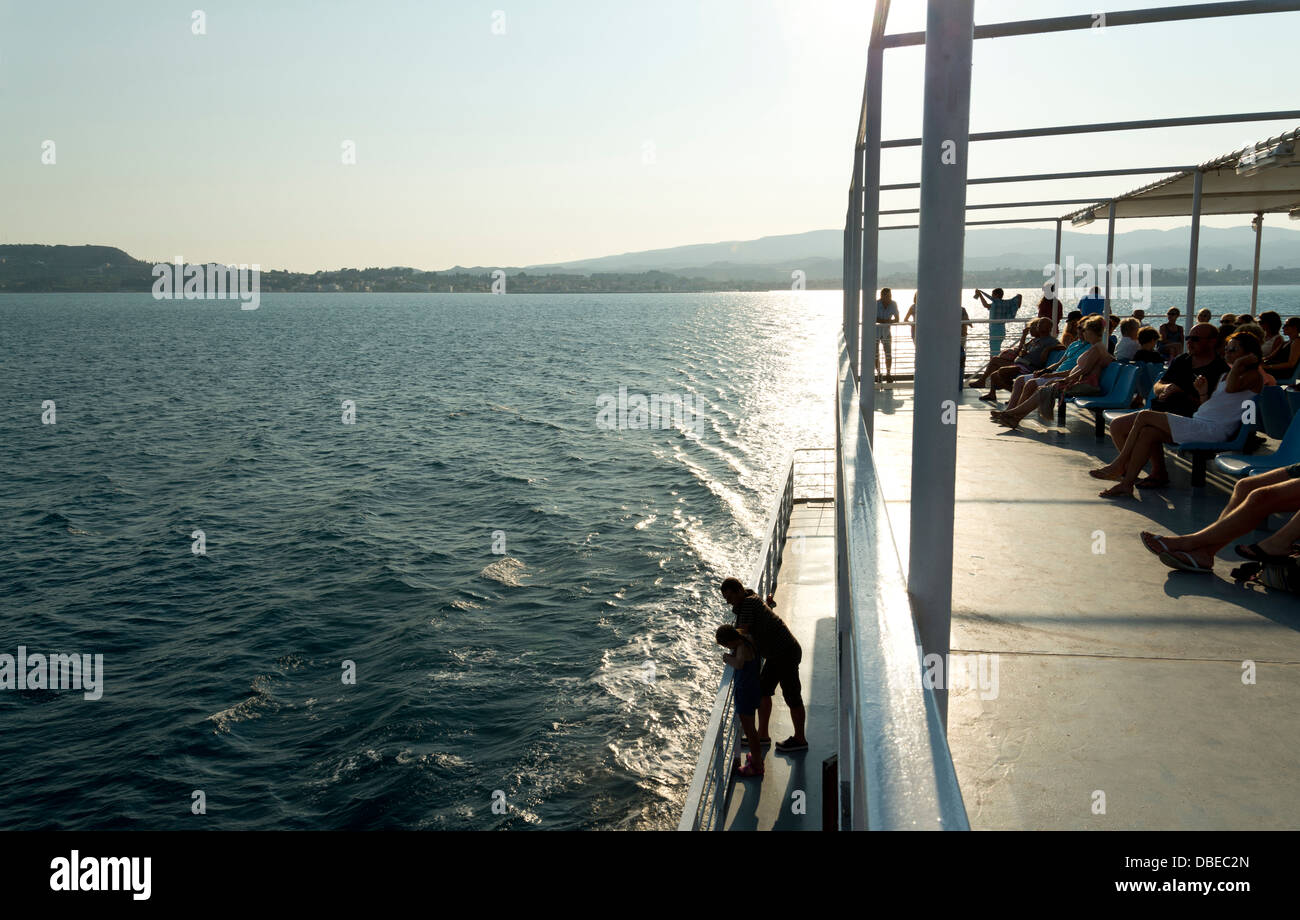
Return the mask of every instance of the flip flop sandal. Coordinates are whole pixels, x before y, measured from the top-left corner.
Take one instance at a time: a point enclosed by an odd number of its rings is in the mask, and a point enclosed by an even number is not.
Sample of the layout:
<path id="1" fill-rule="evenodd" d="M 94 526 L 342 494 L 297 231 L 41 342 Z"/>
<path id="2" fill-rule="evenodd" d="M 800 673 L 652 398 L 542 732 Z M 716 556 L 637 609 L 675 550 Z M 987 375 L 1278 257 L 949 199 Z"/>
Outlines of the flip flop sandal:
<path id="1" fill-rule="evenodd" d="M 1162 538 L 1150 532 L 1142 531 L 1140 535 L 1141 542 L 1146 549 L 1153 554 L 1158 556 L 1171 553 Z"/>
<path id="2" fill-rule="evenodd" d="M 764 770 L 760 767 L 755 767 L 751 759 L 747 757 L 745 764 L 737 769 L 738 775 L 748 778 L 761 777 L 764 775 Z"/>
<path id="3" fill-rule="evenodd" d="M 1208 568 L 1197 563 L 1188 553 L 1181 551 L 1177 551 L 1170 553 L 1162 553 L 1159 557 L 1162 562 L 1172 569 L 1202 574 L 1212 574 L 1212 567 Z"/>
<path id="4" fill-rule="evenodd" d="M 1290 559 L 1290 554 L 1276 555 L 1264 552 L 1257 543 L 1245 545 L 1238 545 L 1234 548 L 1237 555 L 1242 558 L 1250 561 L 1265 564 L 1282 564 Z"/>

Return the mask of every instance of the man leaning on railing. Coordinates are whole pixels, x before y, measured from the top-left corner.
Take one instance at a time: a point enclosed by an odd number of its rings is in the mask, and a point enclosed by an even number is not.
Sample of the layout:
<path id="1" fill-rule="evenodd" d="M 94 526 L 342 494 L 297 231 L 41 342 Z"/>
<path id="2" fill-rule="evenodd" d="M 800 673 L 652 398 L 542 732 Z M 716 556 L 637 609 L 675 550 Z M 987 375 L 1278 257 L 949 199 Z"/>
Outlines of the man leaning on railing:
<path id="1" fill-rule="evenodd" d="M 746 589 L 737 578 L 727 578 L 719 585 L 722 595 L 735 611 L 737 628 L 753 637 L 764 660 L 760 674 L 760 694 L 758 731 L 760 744 L 769 742 L 769 726 L 774 692 L 779 684 L 790 711 L 794 729 L 792 736 L 776 744 L 776 751 L 790 753 L 809 749 L 805 733 L 806 711 L 802 701 L 799 668 L 802 656 L 801 646 L 785 624 L 770 608 L 776 602 L 770 594 L 765 605 L 752 589 Z"/>

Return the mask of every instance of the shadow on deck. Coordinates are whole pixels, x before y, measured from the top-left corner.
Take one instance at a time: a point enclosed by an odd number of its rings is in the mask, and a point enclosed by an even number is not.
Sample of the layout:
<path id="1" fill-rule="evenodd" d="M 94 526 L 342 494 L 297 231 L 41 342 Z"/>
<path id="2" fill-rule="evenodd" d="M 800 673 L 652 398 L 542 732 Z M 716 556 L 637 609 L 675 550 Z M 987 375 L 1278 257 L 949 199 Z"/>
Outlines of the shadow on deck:
<path id="1" fill-rule="evenodd" d="M 1220 489 L 1189 490 L 1186 470 L 1174 467 L 1174 487 L 1122 503 L 1096 497 L 1104 486 L 1086 472 L 1117 454 L 1109 440 L 1097 441 L 1089 421 L 1072 414 L 1065 429 L 1045 427 L 1032 415 L 1017 433 L 997 427 L 988 419 L 988 407 L 967 390 L 959 407 L 954 548 L 953 670 L 984 665 L 985 688 L 952 681 L 949 739 L 972 829 L 1267 829 L 1300 827 L 1300 719 L 1300 605 L 1294 595 L 1237 586 L 1227 574 L 1239 562 L 1228 546 L 1212 576 L 1173 572 L 1142 547 L 1138 531 L 1187 533 L 1214 521 L 1227 499 Z M 912 404 L 910 389 L 896 388 L 877 397 L 876 458 L 904 566 L 908 552 Z M 1254 684 L 1243 681 L 1254 662 Z"/>

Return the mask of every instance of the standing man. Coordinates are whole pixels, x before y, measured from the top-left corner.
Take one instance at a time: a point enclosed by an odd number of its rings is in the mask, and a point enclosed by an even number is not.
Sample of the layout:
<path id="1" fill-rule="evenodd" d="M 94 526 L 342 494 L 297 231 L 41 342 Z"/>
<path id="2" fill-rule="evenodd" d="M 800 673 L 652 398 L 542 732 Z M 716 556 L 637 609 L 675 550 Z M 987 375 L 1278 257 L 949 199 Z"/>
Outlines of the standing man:
<path id="1" fill-rule="evenodd" d="M 891 288 L 882 288 L 876 305 L 877 313 L 877 352 L 875 360 L 876 379 L 880 380 L 880 352 L 883 348 L 885 359 L 885 378 L 892 383 L 892 348 L 890 324 L 899 323 L 899 311 L 897 305 L 892 299 Z"/>
<path id="2" fill-rule="evenodd" d="M 1105 301 L 1098 286 L 1094 286 L 1090 294 L 1080 299 L 1077 306 L 1084 317 L 1094 314 L 1103 314 L 1105 310 Z"/>
<path id="3" fill-rule="evenodd" d="M 774 692 L 779 684 L 791 715 L 795 734 L 775 745 L 777 752 L 788 753 L 807 750 L 808 744 L 805 734 L 806 711 L 802 701 L 799 668 L 802 656 L 801 646 L 781 619 L 750 589 L 746 589 L 737 578 L 727 578 L 720 584 L 720 592 L 736 613 L 736 626 L 754 639 L 763 662 L 759 678 L 760 691 L 758 734 L 761 743 L 769 739 L 769 726 Z"/>
<path id="4" fill-rule="evenodd" d="M 1046 284 L 1044 288 L 1044 295 L 1038 306 L 1038 318 L 1049 318 L 1052 322 L 1051 335 L 1055 336 L 1059 335 L 1059 325 L 1061 318 L 1065 315 L 1062 302 L 1056 296 L 1055 284 Z"/>
<path id="5" fill-rule="evenodd" d="M 989 325 L 990 347 L 990 358 L 997 356 L 1001 350 L 1001 346 L 1005 333 L 1004 321 L 1014 318 L 1021 305 L 1022 295 L 1017 294 L 1012 298 L 1004 299 L 1004 289 L 994 288 L 991 297 L 977 288 L 974 295 L 988 311 L 990 320 L 994 321 Z"/>

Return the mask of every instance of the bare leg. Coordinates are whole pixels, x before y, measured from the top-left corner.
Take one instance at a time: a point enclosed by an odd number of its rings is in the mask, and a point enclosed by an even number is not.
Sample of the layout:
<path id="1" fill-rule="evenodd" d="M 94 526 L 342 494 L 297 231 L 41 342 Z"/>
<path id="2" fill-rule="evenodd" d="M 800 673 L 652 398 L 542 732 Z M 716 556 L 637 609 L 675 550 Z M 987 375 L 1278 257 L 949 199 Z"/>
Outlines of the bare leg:
<path id="1" fill-rule="evenodd" d="M 1136 449 L 1139 437 L 1145 428 L 1155 426 L 1165 436 L 1165 440 L 1170 440 L 1169 425 L 1164 413 L 1151 410 L 1144 410 L 1137 413 L 1126 436 L 1119 455 L 1115 460 L 1103 467 L 1090 472 L 1096 478 L 1121 480 L 1126 471 L 1132 456 Z M 1142 465 L 1146 462 L 1150 453 L 1150 444 L 1145 444 L 1140 455 Z"/>
<path id="2" fill-rule="evenodd" d="M 1257 527 L 1272 513 L 1300 510 L 1300 479 L 1294 479 L 1284 470 L 1275 470 L 1239 481 L 1229 504 L 1215 523 L 1190 535 L 1163 538 L 1166 546 L 1172 551 L 1187 551 L 1204 564 L 1232 540 L 1245 534 Z"/>
<path id="3" fill-rule="evenodd" d="M 1264 540 L 1260 541 L 1258 545 L 1262 551 L 1271 555 L 1289 555 L 1293 546 L 1300 538 L 1300 512 L 1298 512 L 1278 531 Z"/>
<path id="4" fill-rule="evenodd" d="M 771 696 L 763 696 L 760 701 L 758 711 L 758 733 L 760 738 L 770 738 L 769 725 L 773 703 Z"/>
<path id="5" fill-rule="evenodd" d="M 741 725 L 748 743 L 751 759 L 756 768 L 761 768 L 763 764 L 763 750 L 760 741 L 760 735 L 756 727 L 753 713 L 740 716 Z"/>
<path id="6" fill-rule="evenodd" d="M 1168 429 L 1168 423 L 1163 413 L 1150 412 L 1145 420 L 1140 419 L 1134 426 L 1121 455 L 1124 460 L 1123 477 L 1116 485 L 1100 493 L 1101 497 L 1112 497 L 1131 496 L 1134 483 L 1154 450 L 1163 450 L 1163 444 L 1173 441 Z"/>
<path id="7" fill-rule="evenodd" d="M 1008 406 L 1013 406 L 1019 402 L 1027 380 L 1032 380 L 1033 378 L 1026 375 L 1022 375 L 1017 377 L 1013 383 L 1010 396 L 1008 400 Z"/>
<path id="8" fill-rule="evenodd" d="M 1010 406 L 1002 412 L 1001 416 L 1011 422 L 1017 422 L 1025 417 L 1035 408 L 1037 403 L 1036 394 L 1046 378 L 1037 378 L 1027 381 L 1023 389 L 1020 402 Z"/>
<path id="9" fill-rule="evenodd" d="M 794 738 L 797 743 L 806 744 L 807 740 L 805 734 L 806 712 L 805 706 L 801 705 L 796 707 L 790 707 L 790 711 L 794 730 Z"/>
<path id="10" fill-rule="evenodd" d="M 1258 527 L 1271 513 L 1300 510 L 1300 479 L 1287 483 L 1265 486 L 1254 490 L 1238 507 L 1215 523 L 1193 535 L 1165 539 L 1165 544 L 1171 552 L 1185 552 L 1201 565 L 1212 567 L 1216 553 L 1233 540 Z"/>
<path id="11" fill-rule="evenodd" d="M 1126 440 L 1131 430 L 1136 419 L 1136 414 L 1129 414 L 1118 418 L 1111 424 L 1110 431 L 1110 435 L 1113 443 L 1118 451 L 1122 451 Z"/>

